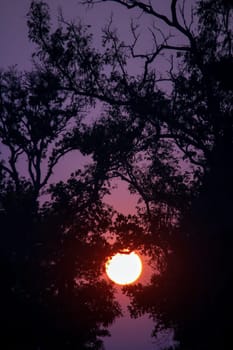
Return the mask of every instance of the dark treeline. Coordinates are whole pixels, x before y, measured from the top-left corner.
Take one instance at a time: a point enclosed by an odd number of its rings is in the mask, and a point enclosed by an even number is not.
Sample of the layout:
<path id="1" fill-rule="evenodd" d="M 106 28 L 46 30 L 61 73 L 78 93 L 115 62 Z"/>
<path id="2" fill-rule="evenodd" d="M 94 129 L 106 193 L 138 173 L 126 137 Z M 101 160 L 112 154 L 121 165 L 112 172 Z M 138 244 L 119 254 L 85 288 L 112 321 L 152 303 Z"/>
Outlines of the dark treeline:
<path id="1" fill-rule="evenodd" d="M 107 335 L 107 328 L 120 313 L 112 285 L 103 278 L 104 260 L 114 249 L 127 247 L 140 249 L 155 262 L 155 272 L 147 286 L 139 284 L 123 288 L 132 300 L 129 308 L 133 318 L 147 312 L 155 321 L 154 337 L 162 329 L 173 328 L 175 339 L 180 350 L 199 350 L 230 349 L 232 341 L 233 249 L 233 197 L 232 34 L 232 0 L 197 1 L 193 10 L 188 14 L 186 4 L 171 0 L 169 17 L 160 13 L 159 7 L 150 2 L 114 0 L 136 17 L 131 24 L 131 43 L 120 39 L 111 20 L 103 30 L 103 48 L 94 48 L 88 26 L 68 22 L 60 15 L 57 29 L 52 29 L 48 6 L 44 2 L 32 1 L 28 16 L 29 39 L 35 44 L 33 71 L 22 73 L 13 68 L 0 74 L 0 137 L 2 148 L 0 167 L 0 204 L 2 285 L 1 290 L 1 323 L 2 339 L 10 349 L 46 349 L 56 348 L 97 349 L 102 347 L 101 337 Z M 138 194 L 139 204 L 135 217 L 119 215 L 104 203 L 104 196 L 111 191 L 111 179 L 117 179 L 127 183 L 129 192 Z M 51 177 L 62 156 L 76 149 L 91 160 L 88 166 L 76 170 L 67 181 L 51 185 Z M 137 13 L 155 19 L 151 29 L 151 51 L 142 51 L 140 43 L 140 25 L 136 22 Z M 92 112 L 98 102 L 102 111 L 94 123 L 86 122 L 85 116 Z M 158 63 L 161 57 L 170 62 L 168 71 L 164 72 Z M 39 205 L 42 193 L 47 193 L 51 199 L 43 205 Z M 114 234 L 116 242 L 113 248 L 105 237 L 110 233 Z M 132 75 L 129 68 L 133 63 L 138 69 L 138 74 Z M 85 5 L 95 5 L 95 0 L 86 0 Z M 20 165 L 24 164 L 24 173 L 20 172 Z"/>

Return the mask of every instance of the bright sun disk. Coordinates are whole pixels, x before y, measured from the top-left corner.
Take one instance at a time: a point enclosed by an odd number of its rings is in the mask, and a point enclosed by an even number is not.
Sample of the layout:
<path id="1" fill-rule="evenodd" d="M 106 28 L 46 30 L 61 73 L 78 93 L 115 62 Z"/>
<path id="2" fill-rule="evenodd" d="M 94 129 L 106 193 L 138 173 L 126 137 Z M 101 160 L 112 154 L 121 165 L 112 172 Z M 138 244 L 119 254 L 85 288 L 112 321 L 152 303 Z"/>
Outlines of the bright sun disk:
<path id="1" fill-rule="evenodd" d="M 118 253 L 109 258 L 105 266 L 107 275 L 111 280 L 117 284 L 122 285 L 130 284 L 137 280 L 139 277 L 142 271 L 142 263 L 140 257 L 134 252 L 129 253 L 126 249 L 126 253 Z"/>

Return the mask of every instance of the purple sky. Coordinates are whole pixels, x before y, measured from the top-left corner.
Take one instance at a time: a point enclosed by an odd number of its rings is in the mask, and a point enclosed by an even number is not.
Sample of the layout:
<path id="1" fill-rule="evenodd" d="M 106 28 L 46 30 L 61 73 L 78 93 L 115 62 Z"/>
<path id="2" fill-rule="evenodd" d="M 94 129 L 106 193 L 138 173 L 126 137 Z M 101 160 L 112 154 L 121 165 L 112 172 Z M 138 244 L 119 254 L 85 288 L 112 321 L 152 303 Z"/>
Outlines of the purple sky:
<path id="1" fill-rule="evenodd" d="M 0 46 L 1 50 L 0 61 L 0 68 L 6 68 L 11 65 L 17 64 L 19 69 L 26 70 L 31 68 L 30 55 L 32 50 L 32 46 L 28 41 L 27 37 L 26 14 L 29 8 L 30 0 L 0 0 Z M 119 29 L 120 35 L 127 39 L 129 36 L 129 28 L 130 18 L 134 13 L 125 10 L 114 4 L 101 4 L 90 10 L 85 9 L 77 0 L 48 0 L 47 2 L 50 6 L 53 14 L 55 14 L 58 7 L 62 6 L 65 19 L 73 19 L 78 18 L 82 19 L 84 23 L 91 24 L 92 29 L 95 33 L 95 44 L 99 46 L 100 40 L 100 28 L 104 26 L 110 16 L 111 12 L 113 12 L 116 23 Z M 117 320 L 115 324 L 111 327 L 112 335 L 106 342 L 106 349 L 109 350 L 146 350 L 159 349 L 159 346 L 152 343 L 150 336 L 154 323 L 145 316 L 137 320 L 131 320 L 127 314 L 121 319 Z M 119 186 L 107 200 L 110 203 L 114 204 L 116 209 L 126 214 L 134 212 L 136 200 L 135 197 L 127 195 L 127 187 L 123 184 L 119 184 Z M 72 153 L 61 160 L 51 181 L 55 181 L 67 178 L 70 172 L 83 164 L 83 158 L 76 154 Z M 157 0 L 157 9 L 161 12 L 165 13 L 169 2 L 168 0 Z M 151 24 L 151 18 L 144 16 L 141 20 L 144 25 L 144 29 Z M 125 299 L 121 296 L 120 299 L 125 306 Z M 149 44 L 145 40 L 145 45 Z M 137 70 L 133 66 L 132 69 Z"/>

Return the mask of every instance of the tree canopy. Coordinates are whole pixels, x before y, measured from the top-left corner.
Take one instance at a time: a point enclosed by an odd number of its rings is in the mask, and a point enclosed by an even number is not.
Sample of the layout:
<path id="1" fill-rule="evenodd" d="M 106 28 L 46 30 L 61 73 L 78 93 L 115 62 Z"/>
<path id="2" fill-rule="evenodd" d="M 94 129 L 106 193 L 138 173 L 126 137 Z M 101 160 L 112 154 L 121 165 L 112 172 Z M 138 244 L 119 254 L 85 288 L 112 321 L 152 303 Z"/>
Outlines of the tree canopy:
<path id="1" fill-rule="evenodd" d="M 148 312 L 157 322 L 154 336 L 159 329 L 173 327 L 180 349 L 212 349 L 226 348 L 231 337 L 232 291 L 232 246 L 233 177 L 232 58 L 232 0 L 197 1 L 189 15 L 183 1 L 170 0 L 170 15 L 165 15 L 151 2 L 114 0 L 123 8 L 149 16 L 155 21 L 149 30 L 151 34 L 151 52 L 140 50 L 140 27 L 134 19 L 131 24 L 131 44 L 121 39 L 114 28 L 112 20 L 103 29 L 102 48 L 94 48 L 89 26 L 67 22 L 61 14 L 57 28 L 52 29 L 48 5 L 41 1 L 32 1 L 28 16 L 29 39 L 37 46 L 33 55 L 35 68 L 32 72 L 21 74 L 13 70 L 1 73 L 0 140 L 8 150 L 9 160 L 0 162 L 3 210 L 1 214 L 6 242 L 2 251 L 7 253 L 7 266 L 23 260 L 23 270 L 28 265 L 30 278 L 26 279 L 20 270 L 19 288 L 9 267 L 5 270 L 11 279 L 5 293 L 11 289 L 13 301 L 22 294 L 21 303 L 32 302 L 37 311 L 44 308 L 48 324 L 43 328 L 44 332 L 50 330 L 55 318 L 60 319 L 67 314 L 77 298 L 83 301 L 62 324 L 57 324 L 55 332 L 62 330 L 63 344 L 82 342 L 82 346 L 99 347 L 97 336 L 101 334 L 100 325 L 109 325 L 121 312 L 114 301 L 111 287 L 101 279 L 101 269 L 96 272 L 96 267 L 112 250 L 126 246 L 141 249 L 156 261 L 156 268 L 149 285 L 136 285 L 124 289 L 131 298 L 130 310 L 133 317 Z M 39 209 L 37 202 L 42 189 L 47 185 L 55 166 L 61 157 L 71 150 L 78 150 L 84 155 L 92 156 L 90 165 L 74 173 L 67 183 L 62 182 L 50 186 L 51 201 Z M 130 193 L 136 193 L 139 199 L 137 213 L 132 217 L 118 215 L 104 203 L 104 194 L 111 192 L 111 180 L 116 178 L 127 183 Z M 90 112 L 98 103 L 102 108 L 94 123 L 84 121 L 84 114 Z M 27 158 L 28 177 L 20 176 L 17 166 L 21 154 Z M 25 219 L 18 207 L 14 209 L 15 197 L 22 201 L 26 216 L 31 213 L 31 219 Z M 169 58 L 170 65 L 167 71 L 160 72 L 159 60 Z M 34 285 L 33 274 L 39 270 L 43 280 L 40 287 Z M 117 242 L 112 248 L 104 235 L 113 232 Z M 81 324 L 72 325 L 77 314 L 88 315 Z M 129 73 L 131 64 L 136 64 L 138 74 Z M 13 248 L 8 238 L 17 230 L 21 234 L 13 237 Z M 86 0 L 84 4 L 97 6 L 96 0 Z M 46 348 L 47 334 L 39 346 Z M 104 295 L 109 303 L 102 309 Z M 24 207 L 29 194 L 31 199 L 30 205 Z M 12 215 L 18 220 L 9 225 Z M 99 291 L 98 298 L 93 286 Z M 26 287 L 29 280 L 33 285 Z M 36 251 L 37 257 L 32 265 Z"/>

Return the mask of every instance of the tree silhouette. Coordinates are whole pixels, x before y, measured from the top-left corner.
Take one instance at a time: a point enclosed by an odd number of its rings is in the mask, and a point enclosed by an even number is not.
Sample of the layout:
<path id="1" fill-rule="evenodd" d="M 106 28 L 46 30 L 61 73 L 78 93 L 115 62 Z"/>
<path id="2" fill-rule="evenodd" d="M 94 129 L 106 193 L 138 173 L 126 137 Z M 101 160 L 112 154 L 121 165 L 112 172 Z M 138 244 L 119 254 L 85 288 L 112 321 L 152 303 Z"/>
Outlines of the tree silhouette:
<path id="1" fill-rule="evenodd" d="M 98 349 L 103 347 L 101 337 L 109 334 L 106 328 L 121 313 L 120 308 L 114 297 L 114 289 L 105 279 L 103 275 L 105 261 L 111 250 L 105 235 L 112 223 L 112 210 L 103 204 L 101 200 L 107 190 L 102 182 L 96 182 L 92 175 L 94 165 L 75 172 L 66 183 L 60 182 L 49 186 L 49 180 L 59 159 L 71 150 L 78 149 L 77 142 L 75 148 L 64 141 L 73 127 L 79 128 L 82 135 L 81 111 L 84 100 L 61 90 L 59 79 L 38 69 L 21 75 L 14 69 L 1 73 L 0 139 L 2 148 L 2 157 L 0 165 L 1 208 L 0 215 L 1 237 L 0 251 L 2 284 L 1 291 L 1 324 L 2 342 L 10 349 L 22 348 L 27 349 L 67 348 Z M 51 198 L 43 206 L 39 205 L 40 196 L 46 188 Z"/>
<path id="2" fill-rule="evenodd" d="M 60 144 L 64 149 L 76 148 L 86 155 L 92 155 L 93 163 L 87 170 L 84 177 L 71 179 L 67 185 L 59 184 L 51 189 L 55 194 L 55 202 L 50 205 L 44 218 L 47 227 L 55 225 L 54 233 L 66 232 L 63 221 L 72 238 L 72 225 L 76 226 L 74 211 L 78 210 L 80 220 L 77 225 L 83 234 L 84 241 L 88 238 L 87 221 L 91 223 L 90 229 L 96 226 L 96 214 L 100 224 L 106 214 L 101 202 L 106 183 L 113 178 L 119 178 L 128 183 L 130 192 L 138 194 L 142 204 L 138 209 L 138 216 L 126 218 L 119 216 L 113 225 L 108 224 L 118 238 L 116 246 L 140 246 L 158 260 L 159 267 L 148 286 L 135 286 L 124 289 L 133 298 L 130 308 L 133 316 L 148 311 L 158 322 L 159 327 L 173 327 L 180 349 L 212 349 L 227 348 L 232 330 L 231 322 L 232 306 L 232 252 L 233 166 L 232 82 L 229 78 L 232 65 L 232 1 L 199 1 L 190 16 L 191 22 L 186 18 L 185 5 L 178 10 L 178 1 L 171 0 L 170 17 L 161 13 L 149 2 L 115 0 L 129 10 L 134 9 L 148 15 L 183 37 L 174 44 L 173 36 L 155 25 L 151 28 L 153 47 L 150 53 L 140 51 L 138 27 L 133 21 L 131 27 L 133 43 L 127 44 L 119 38 L 110 21 L 103 31 L 103 49 L 98 51 L 92 47 L 92 38 L 87 27 L 66 22 L 61 15 L 58 29 L 51 30 L 48 6 L 42 1 L 33 1 L 28 16 L 29 38 L 38 46 L 34 58 L 44 75 L 58 79 L 60 92 L 94 106 L 97 101 L 101 102 L 103 110 L 99 119 L 91 125 L 76 126 L 64 136 Z M 160 56 L 172 53 L 171 67 L 165 76 L 160 73 L 156 61 Z M 130 65 L 134 60 L 141 63 L 142 68 L 137 75 L 130 74 Z M 99 243 L 101 227 L 97 225 L 97 232 L 93 232 L 94 246 Z M 74 242 L 65 239 L 62 251 L 70 250 Z M 165 92 L 161 85 L 164 81 L 169 82 L 170 92 Z M 88 0 L 85 4 L 94 4 L 95 0 Z M 62 268 L 56 263 L 59 275 Z M 69 210 L 64 212 L 64 201 Z M 81 194 L 81 200 L 76 198 L 77 193 Z M 74 202 L 79 205 L 72 211 Z"/>
<path id="3" fill-rule="evenodd" d="M 132 288 L 134 299 L 134 312 L 149 311 L 166 325 L 175 327 L 181 348 L 197 349 L 201 347 L 210 349 L 224 347 L 230 333 L 229 311 L 231 307 L 230 291 L 232 287 L 231 251 L 232 243 L 232 153 L 232 89 L 229 73 L 232 66 L 232 7 L 230 2 L 216 1 L 200 1 L 197 5 L 194 23 L 187 24 L 184 9 L 177 13 L 177 0 L 171 2 L 171 18 L 159 13 L 155 6 L 138 1 L 114 1 L 130 9 L 137 9 L 161 21 L 170 28 L 177 30 L 183 37 L 186 44 L 174 45 L 171 36 L 160 35 L 161 41 L 155 27 L 153 28 L 154 50 L 150 53 L 136 54 L 137 27 L 132 23 L 133 45 L 127 45 L 118 38 L 110 23 L 103 32 L 105 50 L 101 55 L 92 50 L 92 60 L 84 60 L 82 73 L 73 69 L 79 44 L 73 47 L 74 37 L 80 38 L 80 28 L 67 24 L 66 29 L 59 32 L 60 55 L 54 60 L 52 55 L 55 49 L 53 38 L 59 31 L 49 35 L 49 25 L 43 22 L 45 34 L 39 32 L 34 20 L 29 21 L 31 39 L 38 44 L 43 53 L 42 61 L 64 79 L 65 87 L 76 92 L 107 103 L 104 116 L 87 131 L 83 152 L 92 152 L 98 168 L 96 176 L 104 179 L 119 177 L 128 183 L 131 191 L 138 193 L 146 208 L 144 219 L 149 223 L 151 235 L 150 242 L 163 247 L 167 267 L 163 273 L 152 280 L 152 286 L 146 288 L 138 287 Z M 178 52 L 176 60 L 180 63 L 176 68 L 172 67 L 166 79 L 160 78 L 153 65 L 159 55 L 169 51 Z M 136 77 L 130 76 L 127 69 L 129 57 L 143 60 L 143 72 Z M 159 87 L 159 82 L 170 79 L 172 91 L 168 97 Z M 189 162 L 189 176 L 178 167 L 183 156 Z M 80 47 L 83 59 L 91 44 L 86 39 L 86 47 Z M 34 9 L 43 5 L 34 3 L 31 12 L 32 18 L 36 18 Z M 62 63 L 65 59 L 68 63 L 64 72 Z M 110 72 L 105 68 L 110 64 Z M 96 1 L 87 1 L 90 5 Z M 85 84 L 80 76 L 85 78 Z"/>
<path id="4" fill-rule="evenodd" d="M 27 193 L 22 191 L 21 196 L 17 193 L 17 204 L 23 205 L 23 209 L 5 207 L 0 216 L 1 230 L 1 267 L 3 283 L 1 290 L 1 320 L 2 342 L 12 349 L 19 347 L 30 349 L 38 347 L 45 349 L 53 347 L 62 348 L 88 348 L 98 349 L 103 347 L 101 337 L 108 335 L 106 328 L 115 318 L 121 314 L 120 308 L 114 297 L 114 288 L 103 278 L 104 262 L 112 251 L 104 236 L 112 222 L 112 211 L 101 203 L 100 199 L 105 192 L 104 189 L 93 190 L 93 181 L 89 175 L 80 173 L 70 178 L 66 184 L 61 182 L 51 187 L 52 201 L 48 202 L 40 209 L 32 213 L 27 205 Z M 5 193 L 6 197 L 16 195 L 14 191 L 10 192 L 9 186 Z"/>
<path id="5" fill-rule="evenodd" d="M 1 73 L 0 81 L 1 97 L 1 110 L 0 133 L 1 143 L 5 146 L 4 153 L 8 155 L 8 160 L 1 161 L 1 171 L 5 172 L 14 184 L 16 191 L 20 191 L 19 164 L 19 160 L 26 162 L 24 176 L 31 184 L 36 199 L 41 190 L 47 183 L 52 174 L 54 167 L 62 156 L 63 156 L 72 149 L 66 148 L 61 144 L 64 131 L 67 133 L 72 121 L 79 126 L 81 119 L 81 111 L 83 104 L 82 98 L 76 99 L 67 93 L 61 90 L 59 78 L 42 71 L 36 70 L 22 74 L 13 68 L 8 71 Z M 72 99 L 72 103 L 67 104 L 67 98 Z"/>

